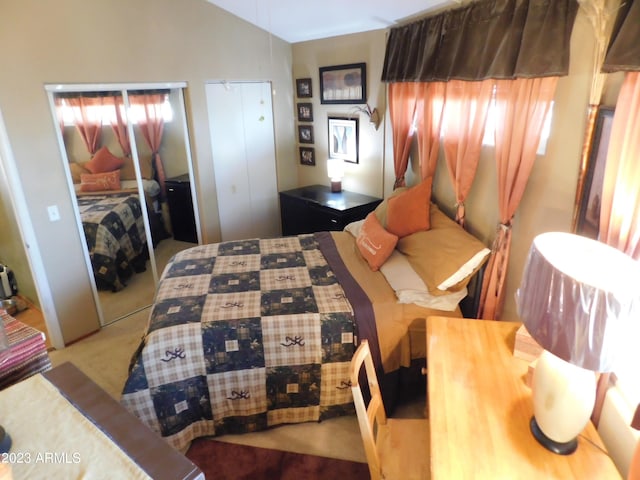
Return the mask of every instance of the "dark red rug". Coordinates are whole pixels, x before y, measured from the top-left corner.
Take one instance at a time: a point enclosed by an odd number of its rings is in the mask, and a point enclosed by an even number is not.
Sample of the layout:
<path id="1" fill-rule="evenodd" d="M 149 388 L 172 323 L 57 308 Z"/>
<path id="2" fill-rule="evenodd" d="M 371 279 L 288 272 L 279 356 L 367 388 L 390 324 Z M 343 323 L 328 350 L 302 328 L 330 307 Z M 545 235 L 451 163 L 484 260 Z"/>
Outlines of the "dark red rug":
<path id="1" fill-rule="evenodd" d="M 370 478 L 367 464 L 349 461 L 282 451 L 221 442 L 208 438 L 201 438 L 193 441 L 186 456 L 202 470 L 208 480 L 238 480 L 242 479 L 261 480 L 292 480 L 335 479 L 364 480 Z"/>

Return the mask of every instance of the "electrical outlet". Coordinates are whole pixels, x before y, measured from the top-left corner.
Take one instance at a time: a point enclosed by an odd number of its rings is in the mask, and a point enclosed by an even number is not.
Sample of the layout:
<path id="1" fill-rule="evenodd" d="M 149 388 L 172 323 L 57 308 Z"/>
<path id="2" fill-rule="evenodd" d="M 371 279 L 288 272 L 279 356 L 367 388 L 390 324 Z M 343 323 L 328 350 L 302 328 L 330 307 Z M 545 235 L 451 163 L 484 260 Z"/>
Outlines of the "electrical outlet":
<path id="1" fill-rule="evenodd" d="M 60 214 L 57 205 L 52 205 L 47 207 L 48 214 L 50 222 L 55 222 L 60 220 Z"/>

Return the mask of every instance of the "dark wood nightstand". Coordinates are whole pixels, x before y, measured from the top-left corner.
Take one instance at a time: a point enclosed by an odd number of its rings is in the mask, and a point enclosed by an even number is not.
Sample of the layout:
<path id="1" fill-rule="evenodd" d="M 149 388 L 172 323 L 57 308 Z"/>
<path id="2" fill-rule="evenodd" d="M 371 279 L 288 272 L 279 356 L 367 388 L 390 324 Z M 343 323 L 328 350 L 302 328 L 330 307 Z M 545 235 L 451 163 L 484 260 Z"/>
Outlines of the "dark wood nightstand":
<path id="1" fill-rule="evenodd" d="M 286 191 L 280 192 L 280 205 L 283 236 L 322 231 L 329 231 L 342 230 L 347 224 L 364 218 L 367 214 L 375 209 L 382 199 L 357 193 L 345 191 L 333 193 L 328 186 L 320 185 L 311 185 Z"/>
<path id="2" fill-rule="evenodd" d="M 179 176 L 167 179 L 165 182 L 167 199 L 174 239 L 187 242 L 198 243 L 194 212 L 193 208 L 189 174 L 184 174 Z"/>

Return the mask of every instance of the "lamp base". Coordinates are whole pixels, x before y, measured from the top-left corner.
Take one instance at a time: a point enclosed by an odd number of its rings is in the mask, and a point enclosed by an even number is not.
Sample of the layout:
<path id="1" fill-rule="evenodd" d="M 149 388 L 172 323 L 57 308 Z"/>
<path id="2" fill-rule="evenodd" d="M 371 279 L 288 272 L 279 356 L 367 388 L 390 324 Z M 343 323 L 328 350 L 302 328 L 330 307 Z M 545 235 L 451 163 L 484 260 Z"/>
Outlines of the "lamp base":
<path id="1" fill-rule="evenodd" d="M 331 183 L 331 192 L 336 193 L 338 193 L 342 191 L 342 185 L 340 180 L 332 180 Z"/>
<path id="2" fill-rule="evenodd" d="M 530 428 L 533 435 L 540 444 L 554 453 L 561 455 L 568 455 L 576 451 L 578 445 L 577 438 L 571 440 L 563 443 L 555 441 L 546 436 L 537 424 L 535 417 L 532 417 L 530 424 Z"/>

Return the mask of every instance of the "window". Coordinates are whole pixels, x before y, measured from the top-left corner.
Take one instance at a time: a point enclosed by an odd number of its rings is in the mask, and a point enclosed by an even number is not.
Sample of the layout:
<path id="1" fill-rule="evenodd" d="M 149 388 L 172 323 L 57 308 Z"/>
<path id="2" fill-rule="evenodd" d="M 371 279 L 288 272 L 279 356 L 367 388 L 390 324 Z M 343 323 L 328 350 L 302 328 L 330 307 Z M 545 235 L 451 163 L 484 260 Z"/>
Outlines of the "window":
<path id="1" fill-rule="evenodd" d="M 108 105 L 97 105 L 87 107 L 87 113 L 90 120 L 99 122 L 104 125 L 116 124 L 115 111 L 112 104 Z M 123 104 L 118 107 L 121 109 L 122 118 L 128 118 L 134 125 L 139 124 L 145 117 L 144 106 L 140 104 L 131 104 L 128 115 L 125 117 L 125 108 Z M 79 108 L 70 106 L 66 100 L 62 98 L 61 112 L 63 121 L 65 126 L 74 126 L 76 122 L 76 110 Z M 161 110 L 164 122 L 168 123 L 173 120 L 173 111 L 167 94 L 161 106 Z"/>

